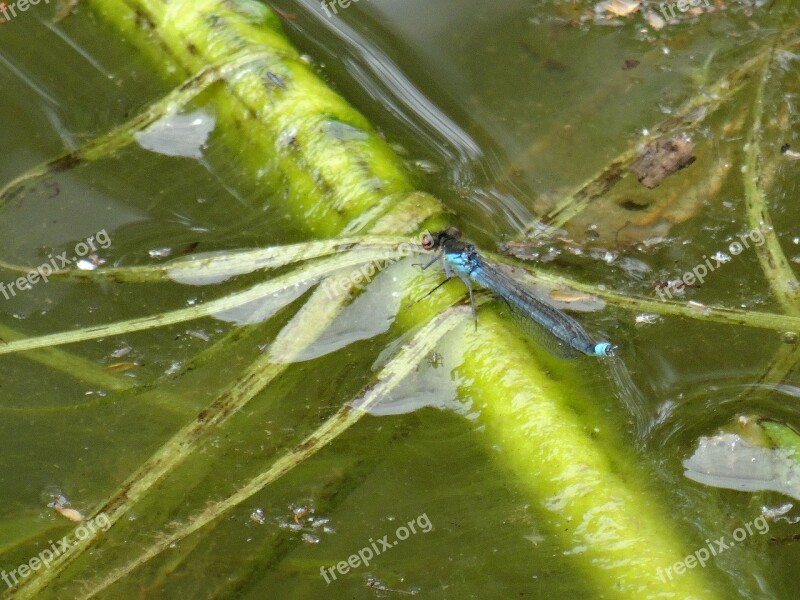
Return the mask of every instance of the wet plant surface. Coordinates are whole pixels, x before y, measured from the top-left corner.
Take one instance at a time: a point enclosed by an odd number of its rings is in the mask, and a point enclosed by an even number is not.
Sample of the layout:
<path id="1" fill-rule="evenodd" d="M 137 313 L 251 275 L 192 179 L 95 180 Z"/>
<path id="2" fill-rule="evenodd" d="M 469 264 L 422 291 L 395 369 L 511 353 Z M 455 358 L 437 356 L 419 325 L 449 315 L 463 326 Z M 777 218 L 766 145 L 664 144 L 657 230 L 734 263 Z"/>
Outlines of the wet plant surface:
<path id="1" fill-rule="evenodd" d="M 0 357 L 6 368 L 0 391 L 2 462 L 0 560 L 9 597 L 359 598 L 416 595 L 423 598 L 614 597 L 793 598 L 797 560 L 797 472 L 798 251 L 798 10 L 791 2 L 718 2 L 664 15 L 653 2 L 359 2 L 330 15 L 315 2 L 277 2 L 275 16 L 257 2 L 222 3 L 201 21 L 213 33 L 260 39 L 217 61 L 199 37 L 161 28 L 157 0 L 141 0 L 136 18 L 116 15 L 113 1 L 30 7 L 1 25 L 0 80 L 4 93 L 0 185 Z M 558 359 L 530 339 L 491 292 L 477 290 L 477 329 L 457 279 L 432 292 L 444 273 L 419 244 L 421 230 L 452 226 L 524 284 L 617 347 L 615 358 Z M 164 46 L 143 52 L 136 36 L 149 28 Z M 314 72 L 347 103 L 311 80 Z M 297 49 L 270 32 L 281 26 Z"/>

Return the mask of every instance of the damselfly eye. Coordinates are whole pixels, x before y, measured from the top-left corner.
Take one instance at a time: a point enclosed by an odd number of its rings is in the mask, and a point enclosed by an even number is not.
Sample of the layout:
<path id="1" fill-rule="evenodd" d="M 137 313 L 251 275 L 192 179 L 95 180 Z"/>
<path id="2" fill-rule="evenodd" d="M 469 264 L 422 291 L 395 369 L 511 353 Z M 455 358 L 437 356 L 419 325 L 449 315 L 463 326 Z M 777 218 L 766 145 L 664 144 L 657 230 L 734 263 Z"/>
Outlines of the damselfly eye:
<path id="1" fill-rule="evenodd" d="M 434 247 L 435 241 L 432 235 L 427 233 L 422 237 L 421 243 L 422 249 L 430 249 Z"/>

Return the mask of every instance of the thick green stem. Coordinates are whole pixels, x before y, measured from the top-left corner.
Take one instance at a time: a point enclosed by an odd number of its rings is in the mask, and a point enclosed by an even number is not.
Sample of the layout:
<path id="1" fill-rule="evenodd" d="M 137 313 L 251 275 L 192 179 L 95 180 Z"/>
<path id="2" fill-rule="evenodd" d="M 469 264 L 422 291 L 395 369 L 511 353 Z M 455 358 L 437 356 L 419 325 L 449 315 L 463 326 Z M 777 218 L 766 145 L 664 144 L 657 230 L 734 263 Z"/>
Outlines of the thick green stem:
<path id="1" fill-rule="evenodd" d="M 363 118 L 324 84 L 279 31 L 271 17 L 257 23 L 230 8 L 236 3 L 206 0 L 89 0 L 112 26 L 125 34 L 130 42 L 154 58 L 164 74 L 176 62 L 184 73 L 196 73 L 209 64 L 221 64 L 251 46 L 269 55 L 262 69 L 245 70 L 212 95 L 220 129 L 231 145 L 247 140 L 247 149 L 239 154 L 244 168 L 256 173 L 266 164 L 270 167 L 259 181 L 266 191 L 285 190 L 285 207 L 300 225 L 317 236 L 331 236 L 353 227 L 376 234 L 412 232 L 441 206 L 425 195 L 415 196 L 396 156 Z M 603 450 L 569 408 L 567 399 L 522 344 L 515 344 L 504 323 L 488 315 L 481 322 L 480 335 L 470 334 L 463 369 L 470 381 L 469 393 L 480 401 L 488 428 L 518 479 L 540 508 L 551 513 L 551 533 L 558 547 L 569 551 L 577 574 L 596 588 L 597 596 L 621 598 L 713 598 L 705 572 L 694 571 L 671 583 L 661 582 L 656 570 L 681 560 L 689 548 L 681 548 L 678 535 L 658 519 L 657 504 L 617 474 Z M 259 392 L 321 333 L 339 311 L 344 301 L 333 302 L 318 289 L 266 352 L 238 382 L 172 440 L 102 508 L 117 519 L 132 506 L 128 494 L 145 494 L 164 473 L 183 459 L 194 443 Z M 70 560 L 94 542 L 91 538 L 66 558 L 33 576 L 16 597 L 36 597 L 58 577 Z M 290 455 L 278 461 L 254 485 L 259 488 L 289 469 L 298 456 Z M 422 307 L 404 311 L 398 322 L 406 329 L 423 322 Z M 341 428 L 334 422 L 315 439 L 313 448 L 332 439 Z M 187 522 L 188 533 L 217 516 L 213 511 Z M 235 502 L 256 487 L 239 490 Z M 341 136 L 343 123 L 351 134 Z"/>
<path id="2" fill-rule="evenodd" d="M 700 569 L 690 570 L 678 577 L 665 572 L 688 553 L 666 518 L 670 511 L 648 497 L 635 483 L 637 479 L 614 468 L 580 418 L 566 408 L 571 390 L 549 376 L 540 366 L 528 361 L 505 362 L 502 369 L 497 368 L 497 347 L 503 347 L 503 354 L 525 352 L 507 333 L 500 320 L 482 315 L 480 334 L 469 334 L 463 369 L 472 376 L 465 390 L 481 408 L 489 436 L 502 461 L 518 476 L 520 484 L 535 502 L 549 530 L 558 537 L 561 548 L 582 575 L 593 581 L 598 597 L 626 600 L 661 598 L 717 598 L 707 572 Z M 593 432 L 602 437 L 608 433 L 601 430 Z"/>
<path id="3" fill-rule="evenodd" d="M 269 18 L 261 22 L 252 22 L 252 14 L 235 12 L 238 3 L 213 0 L 92 0 L 92 4 L 110 24 L 125 34 L 140 50 L 157 58 L 156 65 L 166 74 L 175 62 L 187 73 L 196 73 L 209 64 L 221 64 L 236 57 L 245 49 L 257 50 L 266 56 L 261 66 L 243 70 L 229 79 L 227 86 L 212 95 L 220 133 L 229 145 L 238 149 L 237 156 L 243 168 L 258 176 L 258 184 L 273 197 L 280 190 L 285 191 L 284 208 L 292 214 L 296 223 L 320 237 L 338 235 L 350 222 L 376 206 L 390 208 L 384 200 L 398 193 L 410 192 L 412 188 L 402 169 L 402 163 L 366 120 L 321 80 Z M 241 152 L 242 138 L 247 138 L 247 151 Z"/>

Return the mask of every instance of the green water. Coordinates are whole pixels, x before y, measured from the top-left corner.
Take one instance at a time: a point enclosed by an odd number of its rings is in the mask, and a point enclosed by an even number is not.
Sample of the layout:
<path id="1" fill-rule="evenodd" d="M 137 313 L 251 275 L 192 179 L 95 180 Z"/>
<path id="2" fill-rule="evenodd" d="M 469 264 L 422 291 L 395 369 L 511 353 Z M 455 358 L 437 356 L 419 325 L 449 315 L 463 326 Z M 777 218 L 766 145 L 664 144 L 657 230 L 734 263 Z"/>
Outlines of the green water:
<path id="1" fill-rule="evenodd" d="M 405 158 L 417 186 L 442 198 L 468 236 L 489 250 L 499 241 L 521 240 L 524 228 L 691 96 L 763 48 L 768 35 L 797 21 L 798 11 L 789 2 L 705 14 L 653 33 L 638 14 L 607 26 L 583 19 L 593 4 L 505 0 L 496 3 L 363 0 L 329 19 L 315 2 L 279 2 L 288 34 L 334 87 L 371 121 Z M 443 353 L 441 366 L 434 358 L 375 415 L 366 417 L 311 459 L 100 594 L 103 598 L 357 598 L 418 596 L 422 598 L 594 598 L 598 595 L 548 528 L 547 511 L 533 504 L 502 462 L 458 369 L 458 352 Z M 299 298 L 267 322 L 241 328 L 223 320 L 209 319 L 61 347 L 82 363 L 83 370 L 56 356 L 57 369 L 17 354 L 0 356 L 5 368 L 0 394 L 0 568 L 10 571 L 71 530 L 70 523 L 45 505 L 59 492 L 84 513 L 98 507 L 171 435 L 190 422 L 259 356 L 304 302 Z M 639 482 L 665 509 L 663 518 L 693 549 L 759 516 L 762 505 L 779 506 L 786 497 L 705 488 L 684 478 L 680 461 L 691 453 L 699 436 L 710 435 L 740 413 L 770 416 L 800 427 L 794 370 L 743 396 L 785 345 L 778 332 L 665 316 L 652 325 L 635 325 L 635 313 L 611 307 L 581 320 L 619 345 L 625 366 L 643 394 L 652 428 L 637 440 L 615 386 L 595 361 L 553 366 L 553 378 L 575 378 L 575 389 L 591 390 L 572 405 L 614 461 L 633 462 Z M 305 233 L 280 210 L 279 194 L 265 198 L 237 163 L 237 157 L 212 134 L 202 160 L 156 154 L 133 144 L 103 160 L 63 173 L 4 208 L 0 226 L 0 260 L 35 267 L 104 229 L 113 243 L 96 254 L 108 265 L 143 265 L 165 260 L 150 253 L 167 248 L 170 254 L 270 246 L 305 240 Z M 171 524 L 241 487 L 373 382 L 377 365 L 404 340 L 374 309 L 375 319 L 346 312 L 332 332 L 216 432 L 140 504 L 97 551 L 81 557 L 68 584 L 54 586 L 52 596 L 75 597 L 84 578 L 144 549 Z M 647 191 L 629 177 L 566 227 L 559 240 L 534 249 L 550 270 L 625 293 L 654 296 L 654 281 L 681 276 L 747 230 L 740 170 L 753 90 L 747 87 L 694 131 L 698 160 L 661 187 Z M 0 26 L 0 85 L 4 92 L 0 182 L 112 129 L 173 89 L 83 5 L 57 25 L 49 22 L 54 7 L 41 5 Z M 76 329 L 183 307 L 236 291 L 260 278 L 249 276 L 212 286 L 51 282 L 0 300 L 0 325 L 26 336 Z M 800 546 L 767 541 L 793 535 L 797 528 L 782 521 L 711 562 L 705 569 L 743 598 L 794 598 Z M 743 251 L 684 297 L 698 302 L 780 313 L 753 249 Z M 776 155 L 781 144 L 796 141 L 797 61 L 785 55 L 767 89 L 766 147 Z M 769 204 L 780 244 L 790 260 L 797 253 L 797 162 L 783 161 L 775 170 Z M 423 515 L 432 525 L 328 584 L 319 573 Z M 368 292 L 379 307 L 392 277 L 410 277 L 408 261 L 379 276 Z M 688 202 L 682 209 L 656 209 L 669 196 Z M 138 366 L 112 374 L 103 368 L 124 361 Z M 295 523 L 291 505 L 314 508 Z M 20 275 L 6 268 L 0 281 L 12 282 Z M 203 353 L 228 336 L 224 351 Z M 209 110 L 200 100 L 189 109 Z"/>

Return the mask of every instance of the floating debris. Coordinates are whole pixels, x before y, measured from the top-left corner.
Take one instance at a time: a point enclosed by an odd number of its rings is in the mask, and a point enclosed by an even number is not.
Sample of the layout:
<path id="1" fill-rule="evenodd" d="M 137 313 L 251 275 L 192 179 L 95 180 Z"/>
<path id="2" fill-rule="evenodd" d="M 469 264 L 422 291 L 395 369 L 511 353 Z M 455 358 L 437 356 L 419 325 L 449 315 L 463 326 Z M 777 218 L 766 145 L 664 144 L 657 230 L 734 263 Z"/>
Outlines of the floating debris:
<path id="1" fill-rule="evenodd" d="M 291 503 L 288 508 L 292 511 L 292 521 L 278 520 L 278 527 L 301 533 L 301 539 L 308 543 L 316 544 L 321 540 L 320 533 L 331 534 L 335 532 L 334 528 L 330 524 L 331 519 L 327 517 L 315 516 L 315 508 L 311 505 Z"/>
<path id="2" fill-rule="evenodd" d="M 691 165 L 696 159 L 694 155 L 695 144 L 687 133 L 680 133 L 654 141 L 645 148 L 640 157 L 629 169 L 636 174 L 640 183 L 651 189 L 656 187 L 667 177 L 678 171 Z"/>
<path id="3" fill-rule="evenodd" d="M 719 251 L 710 257 L 715 260 L 716 260 L 718 264 L 723 264 L 731 261 L 733 257 L 721 251 Z"/>
<path id="4" fill-rule="evenodd" d="M 292 510 L 294 516 L 294 520 L 296 523 L 300 523 L 301 519 L 306 516 L 310 514 L 314 513 L 314 508 L 309 506 L 303 505 L 297 505 L 293 504 L 288 507 Z"/>
<path id="5" fill-rule="evenodd" d="M 654 324 L 661 320 L 661 318 L 659 315 L 650 313 L 644 313 L 636 316 L 635 319 L 635 323 L 637 326 Z"/>
<path id="6" fill-rule="evenodd" d="M 129 354 L 132 350 L 132 346 L 125 344 L 112 352 L 111 355 L 114 358 L 121 358 Z"/>
<path id="7" fill-rule="evenodd" d="M 59 493 L 55 494 L 51 494 L 51 502 L 47 504 L 48 507 L 65 506 L 69 504 L 69 502 L 65 496 Z"/>
<path id="8" fill-rule="evenodd" d="M 193 112 L 184 114 L 172 114 L 164 117 L 153 123 L 144 130 L 135 133 L 134 138 L 142 148 L 164 155 L 200 159 L 203 155 L 202 149 L 206 142 L 210 133 L 214 130 L 216 123 L 215 117 L 207 111 L 198 110 Z"/>
<path id="9" fill-rule="evenodd" d="M 169 257 L 172 253 L 172 248 L 168 247 L 158 248 L 152 249 L 148 251 L 148 255 L 152 258 L 165 258 Z"/>
<path id="10" fill-rule="evenodd" d="M 695 301 L 689 301 L 688 303 L 687 301 L 687 306 L 691 308 L 703 311 L 704 311 L 708 308 L 703 303 Z"/>
<path id="11" fill-rule="evenodd" d="M 173 361 L 169 367 L 165 371 L 165 375 L 172 375 L 180 371 L 182 367 L 182 361 Z"/>
<path id="12" fill-rule="evenodd" d="M 303 527 L 302 524 L 293 522 L 281 521 L 278 526 L 282 529 L 288 529 L 294 531 L 301 531 Z"/>
<path id="13" fill-rule="evenodd" d="M 80 270 L 94 270 L 106 262 L 106 260 L 101 258 L 96 255 L 91 255 L 86 258 L 82 258 L 76 262 L 76 267 Z"/>
<path id="14" fill-rule="evenodd" d="M 211 337 L 205 330 L 199 329 L 191 329 L 186 331 L 187 335 L 201 340 L 206 342 L 210 341 Z"/>
<path id="15" fill-rule="evenodd" d="M 552 300 L 565 303 L 571 303 L 588 300 L 594 300 L 594 296 L 585 292 L 582 292 L 574 290 L 553 289 L 549 295 Z"/>
<path id="16" fill-rule="evenodd" d="M 784 515 L 788 514 L 794 507 L 793 503 L 787 502 L 774 508 L 763 506 L 761 508 L 762 515 L 766 518 L 774 522 L 783 521 L 791 525 L 793 525 L 800 522 L 800 516 L 788 517 Z"/>
<path id="17" fill-rule="evenodd" d="M 316 528 L 326 525 L 330 522 L 330 518 L 326 517 L 313 517 L 309 519 L 311 526 Z"/>
<path id="18" fill-rule="evenodd" d="M 800 159 L 800 152 L 794 151 L 789 148 L 791 148 L 790 144 L 786 143 L 781 147 L 780 151 L 783 156 L 792 160 L 796 160 Z"/>
<path id="19" fill-rule="evenodd" d="M 653 10 L 649 10 L 645 13 L 645 17 L 648 23 L 653 29 L 657 31 L 661 29 L 666 26 L 667 22 L 663 17 Z"/>
<path id="20" fill-rule="evenodd" d="M 641 0 L 606 0 L 595 5 L 595 13 L 606 18 L 619 17 L 623 17 L 631 14 L 639 10 L 641 4 Z"/>
<path id="21" fill-rule="evenodd" d="M 53 23 L 58 23 L 75 13 L 79 0 L 60 0 L 57 6 L 57 11 L 53 18 Z"/>
<path id="22" fill-rule="evenodd" d="M 389 588 L 379 580 L 373 577 L 366 577 L 366 585 L 371 588 L 377 590 L 386 592 L 390 592 L 409 595 L 415 595 L 420 591 L 417 589 L 413 589 L 409 591 L 397 589 Z"/>
<path id="23" fill-rule="evenodd" d="M 63 494 L 55 494 L 51 495 L 52 501 L 46 506 L 53 508 L 58 513 L 64 517 L 74 522 L 79 522 L 83 520 L 83 515 L 76 509 L 69 507 L 70 502 L 68 500 Z"/>
<path id="24" fill-rule="evenodd" d="M 640 64 L 641 64 L 639 60 L 633 59 L 626 59 L 623 64 L 622 69 L 623 70 L 627 71 L 628 70 L 634 69 L 636 67 Z"/>
<path id="25" fill-rule="evenodd" d="M 654 288 L 657 292 L 662 291 L 667 291 L 670 295 L 674 294 L 680 296 L 684 295 L 687 287 L 695 287 L 694 283 L 690 286 L 685 283 L 682 279 L 670 279 L 668 280 L 656 280 L 654 283 Z"/>
<path id="26" fill-rule="evenodd" d="M 735 432 L 724 431 L 710 437 L 701 437 L 693 455 L 683 462 L 686 477 L 700 483 L 714 487 L 750 492 L 772 490 L 800 500 L 800 467 L 798 451 L 800 444 L 800 436 L 786 425 L 768 420 L 760 420 L 756 417 L 740 417 L 735 424 Z"/>
<path id="27" fill-rule="evenodd" d="M 250 520 L 258 524 L 262 525 L 266 522 L 265 513 L 262 508 L 255 508 L 250 515 Z"/>
<path id="28" fill-rule="evenodd" d="M 78 510 L 71 508 L 67 507 L 55 506 L 54 509 L 61 515 L 70 520 L 74 522 L 80 522 L 83 520 L 83 516 Z"/>
<path id="29" fill-rule="evenodd" d="M 119 362 L 121 363 L 116 363 L 106 366 L 104 370 L 111 373 L 116 373 L 123 372 L 137 368 L 139 368 L 143 365 L 137 362 Z"/>

